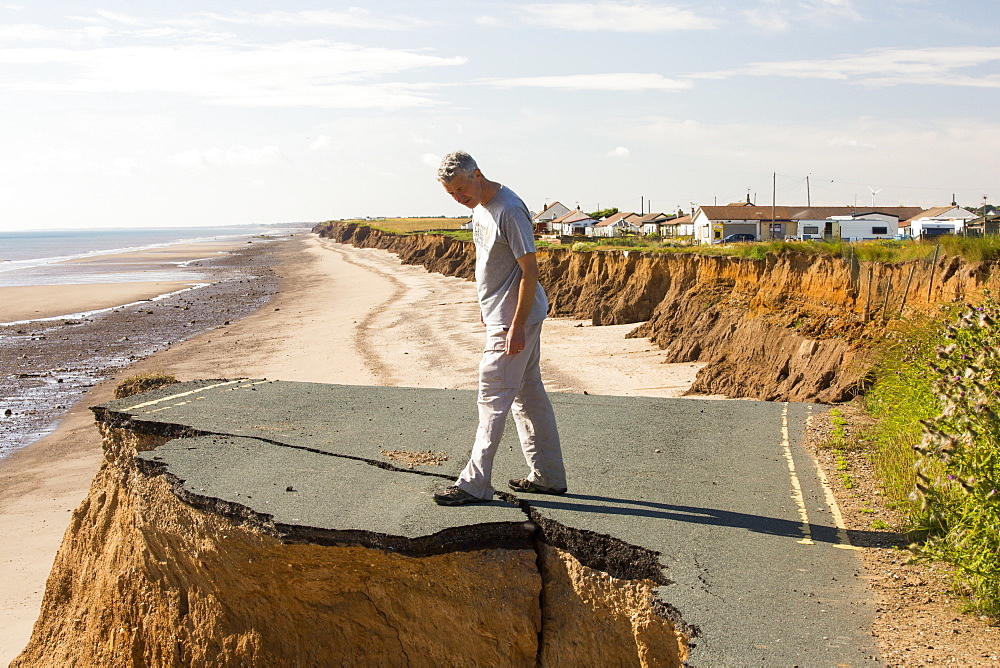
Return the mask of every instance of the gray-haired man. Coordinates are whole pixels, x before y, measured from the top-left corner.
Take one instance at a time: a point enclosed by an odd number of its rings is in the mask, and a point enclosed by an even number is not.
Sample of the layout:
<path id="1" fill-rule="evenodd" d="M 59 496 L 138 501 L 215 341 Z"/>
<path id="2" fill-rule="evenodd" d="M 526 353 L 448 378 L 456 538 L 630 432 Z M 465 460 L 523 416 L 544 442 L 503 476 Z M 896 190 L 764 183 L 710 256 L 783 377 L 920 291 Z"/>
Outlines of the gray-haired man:
<path id="1" fill-rule="evenodd" d="M 491 482 L 493 460 L 502 435 L 507 414 L 512 409 L 523 452 L 531 473 L 524 479 L 511 480 L 508 485 L 516 491 L 549 494 L 566 493 L 566 480 L 555 417 L 541 379 L 539 367 L 539 343 L 542 324 L 548 309 L 548 300 L 539 282 L 532 225 L 527 207 L 517 195 L 505 186 L 485 178 L 472 157 L 460 150 L 444 157 L 437 177 L 448 193 L 459 203 L 473 209 L 473 234 L 476 250 L 476 282 L 483 324 L 486 328 L 486 343 L 479 371 L 479 424 L 470 460 L 453 486 L 433 496 L 440 505 L 456 505 L 492 500 L 494 491 Z"/>

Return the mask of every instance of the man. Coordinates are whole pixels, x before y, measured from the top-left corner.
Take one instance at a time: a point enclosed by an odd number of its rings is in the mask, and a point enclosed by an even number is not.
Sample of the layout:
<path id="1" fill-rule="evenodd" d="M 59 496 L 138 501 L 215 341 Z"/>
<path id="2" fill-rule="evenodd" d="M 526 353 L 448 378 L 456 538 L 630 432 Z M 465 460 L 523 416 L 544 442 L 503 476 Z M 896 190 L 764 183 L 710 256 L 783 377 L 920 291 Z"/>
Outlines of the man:
<path id="1" fill-rule="evenodd" d="M 437 174 L 446 191 L 459 203 L 473 209 L 473 234 L 476 250 L 476 282 L 482 321 L 486 329 L 486 343 L 479 371 L 479 424 L 470 460 L 453 486 L 433 496 L 441 506 L 491 501 L 494 493 L 491 481 L 493 461 L 511 408 L 529 471 L 527 478 L 508 482 L 511 489 L 522 493 L 565 494 L 566 480 L 555 417 L 540 376 L 539 345 L 542 323 L 548 311 L 548 299 L 538 281 L 538 270 L 530 214 L 522 200 L 506 186 L 485 178 L 470 154 L 460 151 L 445 156 Z"/>

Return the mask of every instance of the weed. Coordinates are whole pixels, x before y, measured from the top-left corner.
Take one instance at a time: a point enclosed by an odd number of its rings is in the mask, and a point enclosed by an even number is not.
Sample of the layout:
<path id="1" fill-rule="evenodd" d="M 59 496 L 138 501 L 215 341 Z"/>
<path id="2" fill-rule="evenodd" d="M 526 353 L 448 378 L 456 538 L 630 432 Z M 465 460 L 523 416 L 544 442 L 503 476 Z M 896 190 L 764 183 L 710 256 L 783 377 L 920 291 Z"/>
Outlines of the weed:
<path id="1" fill-rule="evenodd" d="M 137 394 L 155 389 L 163 386 L 179 382 L 177 378 L 171 374 L 167 374 L 162 371 L 155 371 L 136 375 L 126 378 L 117 385 L 114 391 L 114 396 L 116 399 L 125 398 Z"/>
<path id="2" fill-rule="evenodd" d="M 910 322 L 909 336 L 894 337 L 882 356 L 880 373 L 865 401 L 870 411 L 881 420 L 868 436 L 877 447 L 873 461 L 889 497 L 909 513 L 910 533 L 924 543 L 914 547 L 921 556 L 953 563 L 959 587 L 969 591 L 970 605 L 982 614 L 1000 615 L 1000 409 L 1000 306 L 988 293 L 983 305 L 951 316 L 951 323 L 925 322 L 921 328 Z"/>
<path id="3" fill-rule="evenodd" d="M 876 530 L 887 530 L 891 528 L 889 524 L 884 521 L 880 519 L 874 519 L 870 524 L 870 528 Z"/>

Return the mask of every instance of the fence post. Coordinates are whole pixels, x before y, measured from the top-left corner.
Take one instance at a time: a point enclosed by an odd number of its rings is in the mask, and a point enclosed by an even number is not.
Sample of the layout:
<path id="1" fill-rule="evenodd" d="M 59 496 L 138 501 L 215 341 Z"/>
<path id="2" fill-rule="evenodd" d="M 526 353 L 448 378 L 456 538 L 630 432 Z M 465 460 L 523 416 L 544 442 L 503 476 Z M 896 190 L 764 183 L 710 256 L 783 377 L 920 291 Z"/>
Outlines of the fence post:
<path id="1" fill-rule="evenodd" d="M 903 315 L 903 311 L 907 300 L 908 293 L 911 283 L 915 268 L 915 264 L 911 265 L 907 278 L 905 287 L 903 293 L 900 307 L 899 318 L 901 319 Z"/>
<path id="2" fill-rule="evenodd" d="M 931 267 L 930 278 L 928 287 L 927 298 L 928 303 L 930 303 L 935 272 L 936 270 L 936 265 L 940 248 L 940 244 L 936 245 Z"/>
<path id="3" fill-rule="evenodd" d="M 891 283 L 892 277 L 891 272 L 886 281 L 885 295 L 883 303 L 882 312 L 882 316 L 883 320 L 888 320 L 888 315 L 887 309 L 891 291 Z"/>
<path id="4" fill-rule="evenodd" d="M 863 319 L 866 323 L 869 319 L 871 295 L 871 288 L 873 277 L 873 266 L 868 266 L 868 273 L 866 291 L 866 297 L 865 306 L 863 314 Z"/>

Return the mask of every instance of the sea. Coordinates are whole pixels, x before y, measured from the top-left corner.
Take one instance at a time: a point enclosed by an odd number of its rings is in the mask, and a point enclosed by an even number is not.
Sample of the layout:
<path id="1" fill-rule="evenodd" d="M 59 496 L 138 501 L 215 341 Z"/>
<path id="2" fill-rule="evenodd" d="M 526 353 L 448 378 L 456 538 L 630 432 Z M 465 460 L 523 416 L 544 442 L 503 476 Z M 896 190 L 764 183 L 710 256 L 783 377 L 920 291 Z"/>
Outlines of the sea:
<path id="1" fill-rule="evenodd" d="M 116 271 L 112 277 L 95 270 L 87 263 L 66 263 L 67 260 L 113 254 L 193 242 L 237 240 L 241 238 L 286 234 L 289 228 L 273 226 L 248 225 L 219 227 L 115 228 L 59 230 L 0 231 L 0 287 L 163 280 L 163 281 L 192 279 L 191 264 L 178 263 L 173 267 L 159 267 L 155 274 L 143 273 L 129 274 Z"/>
<path id="2" fill-rule="evenodd" d="M 101 283 L 168 281 L 195 283 L 194 287 L 133 303 L 92 311 L 75 311 L 51 317 L 0 323 L 0 460 L 50 433 L 70 408 L 98 381 L 115 377 L 136 361 L 201 332 L 222 327 L 259 309 L 276 290 L 276 279 L 270 269 L 275 254 L 269 249 L 309 229 L 309 225 L 259 226 L 0 231 L 0 301 L 6 287 L 91 284 L 98 290 Z M 186 261 L 154 260 L 133 267 L 101 261 L 100 256 L 205 241 L 234 241 L 234 252 Z M 65 262 L 76 258 L 93 258 L 87 262 Z"/>

